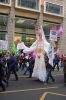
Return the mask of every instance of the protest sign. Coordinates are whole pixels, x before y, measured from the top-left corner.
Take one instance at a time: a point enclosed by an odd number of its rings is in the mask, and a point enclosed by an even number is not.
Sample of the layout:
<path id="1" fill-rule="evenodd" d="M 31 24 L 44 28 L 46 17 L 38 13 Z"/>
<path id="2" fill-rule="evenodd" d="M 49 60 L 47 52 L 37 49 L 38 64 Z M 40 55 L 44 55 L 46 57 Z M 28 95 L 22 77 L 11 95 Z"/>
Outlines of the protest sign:
<path id="1" fill-rule="evenodd" d="M 57 41 L 57 34 L 56 30 L 50 30 L 50 40 L 53 41 Z"/>
<path id="2" fill-rule="evenodd" d="M 17 50 L 23 49 L 24 47 L 24 42 L 21 42 L 17 44 Z"/>
<path id="3" fill-rule="evenodd" d="M 0 40 L 0 50 L 8 50 L 8 41 L 4 40 Z"/>

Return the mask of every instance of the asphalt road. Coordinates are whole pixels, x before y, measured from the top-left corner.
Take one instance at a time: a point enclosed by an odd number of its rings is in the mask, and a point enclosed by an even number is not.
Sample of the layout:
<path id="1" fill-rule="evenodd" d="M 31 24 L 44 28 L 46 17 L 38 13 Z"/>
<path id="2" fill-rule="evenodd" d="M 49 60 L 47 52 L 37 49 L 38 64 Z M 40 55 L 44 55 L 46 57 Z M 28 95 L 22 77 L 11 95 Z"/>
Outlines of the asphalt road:
<path id="1" fill-rule="evenodd" d="M 62 71 L 58 72 L 56 71 L 54 72 L 53 73 L 54 77 L 56 81 L 57 82 L 52 83 L 50 79 L 50 81 L 48 85 L 46 85 L 43 83 L 34 78 L 27 78 L 27 76 L 23 76 L 21 72 L 19 72 L 19 80 L 17 81 L 14 80 L 14 76 L 12 75 L 9 81 L 9 85 L 6 90 L 5 92 L 0 92 L 0 100 L 66 100 L 66 86 L 64 86 L 63 81 L 63 73 Z"/>

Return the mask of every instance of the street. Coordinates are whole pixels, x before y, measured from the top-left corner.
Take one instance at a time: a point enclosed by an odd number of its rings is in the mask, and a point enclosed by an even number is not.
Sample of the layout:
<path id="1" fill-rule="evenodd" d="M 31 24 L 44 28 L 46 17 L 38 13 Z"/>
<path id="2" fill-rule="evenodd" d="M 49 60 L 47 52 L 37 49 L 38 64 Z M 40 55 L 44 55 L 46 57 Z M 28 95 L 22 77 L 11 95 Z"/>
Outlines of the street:
<path id="1" fill-rule="evenodd" d="M 9 85 L 6 90 L 5 92 L 0 92 L 0 100 L 66 100 L 66 88 L 63 83 L 63 72 L 61 71 L 58 72 L 58 71 L 53 72 L 53 75 L 56 81 L 57 82 L 52 83 L 54 82 L 51 82 L 51 79 L 48 84 L 49 85 L 46 85 L 43 83 L 34 78 L 28 78 L 28 75 L 25 75 L 21 74 L 21 70 L 19 73 L 18 71 L 19 77 L 19 81 L 15 81 L 14 78 L 13 74 L 12 76 L 11 76 L 9 81 Z"/>
<path id="2" fill-rule="evenodd" d="M 66 0 L 0 0 L 0 100 L 66 100 L 66 44 Z M 48 81 L 49 77 L 52 78 L 49 80 L 49 84 Z M 29 74 L 28 70 L 30 71 L 30 76 Z M 31 77 L 32 74 L 34 77 Z M 33 69 L 34 67 L 34 71 Z M 17 70 L 17 74 L 16 72 Z M 51 72 L 52 70 L 52 74 Z M 25 74 L 26 72 L 26 76 Z M 11 77 L 10 75 L 11 73 Z"/>

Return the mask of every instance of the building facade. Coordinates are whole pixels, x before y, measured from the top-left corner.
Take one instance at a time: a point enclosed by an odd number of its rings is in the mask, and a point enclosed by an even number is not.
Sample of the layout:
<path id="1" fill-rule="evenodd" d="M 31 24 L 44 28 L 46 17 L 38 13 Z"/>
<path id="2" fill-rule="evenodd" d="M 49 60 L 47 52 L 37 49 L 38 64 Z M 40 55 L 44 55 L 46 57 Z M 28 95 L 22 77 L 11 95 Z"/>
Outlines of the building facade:
<path id="1" fill-rule="evenodd" d="M 8 27 L 10 24 L 7 23 L 12 23 L 14 24 L 14 28 L 14 29 L 12 29 L 13 27 L 11 27 L 9 28 L 13 31 L 9 31 L 9 32 L 11 39 L 9 39 L 10 42 L 11 40 L 10 44 L 19 37 L 23 41 L 27 44 L 25 45 L 31 45 L 34 40 L 35 42 L 35 25 L 40 15 L 41 5 L 42 0 L 15 0 L 15 4 L 14 7 L 15 5 L 14 9 L 16 10 L 13 10 L 13 8 L 11 13 L 13 16 L 10 15 L 11 8 L 12 6 L 12 1 L 14 0 L 0 0 L 0 40 L 8 40 Z M 58 26 L 62 24 L 63 24 L 64 20 L 63 22 L 64 16 L 64 4 L 63 0 L 44 0 L 43 7 L 43 27 L 46 37 L 49 38 L 49 34 L 51 29 L 56 29 L 57 27 Z M 10 21 L 8 20 L 9 16 L 11 16 Z M 13 23 L 13 20 L 14 20 L 15 23 Z M 14 34 L 11 33 L 13 32 Z M 15 14 L 15 18 L 14 16 Z"/>

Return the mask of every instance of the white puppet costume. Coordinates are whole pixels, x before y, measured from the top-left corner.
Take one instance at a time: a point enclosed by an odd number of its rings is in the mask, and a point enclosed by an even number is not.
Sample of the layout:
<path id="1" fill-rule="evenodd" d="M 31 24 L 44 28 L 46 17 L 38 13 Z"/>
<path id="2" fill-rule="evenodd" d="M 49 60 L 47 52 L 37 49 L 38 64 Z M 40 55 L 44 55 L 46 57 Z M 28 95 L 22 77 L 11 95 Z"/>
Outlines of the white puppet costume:
<path id="1" fill-rule="evenodd" d="M 25 53 L 35 51 L 36 53 L 35 63 L 32 75 L 32 77 L 34 77 L 38 79 L 43 82 L 46 80 L 46 69 L 44 56 L 44 52 L 46 52 L 47 53 L 50 60 L 49 61 L 51 61 L 52 60 L 49 55 L 50 42 L 49 44 L 46 39 L 43 31 L 42 27 L 41 25 L 41 29 L 39 33 L 41 34 L 38 34 L 38 38 L 37 39 L 29 48 L 27 47 L 23 44 L 23 48 Z M 48 63 L 52 64 L 50 62 Z M 39 37 L 39 35 L 40 35 L 40 36 Z"/>
<path id="2" fill-rule="evenodd" d="M 41 39 L 39 38 L 36 43 L 36 47 L 35 52 L 36 50 L 36 56 L 35 63 L 32 75 L 32 77 L 36 77 L 37 78 L 41 81 L 44 82 L 46 79 L 46 70 L 44 56 L 44 51 L 45 53 L 44 48 L 44 42 L 42 38 L 42 34 L 40 33 L 41 34 L 37 33 L 40 35 L 41 35 Z"/>

